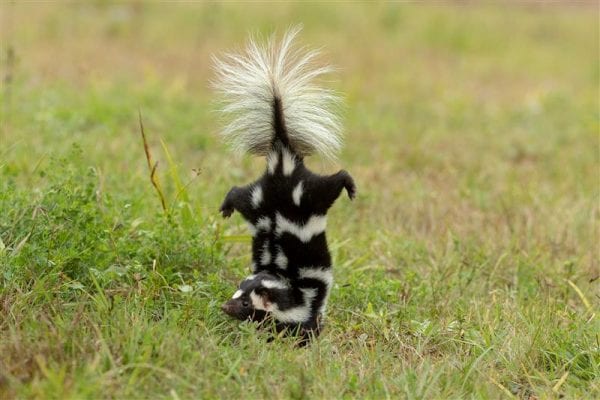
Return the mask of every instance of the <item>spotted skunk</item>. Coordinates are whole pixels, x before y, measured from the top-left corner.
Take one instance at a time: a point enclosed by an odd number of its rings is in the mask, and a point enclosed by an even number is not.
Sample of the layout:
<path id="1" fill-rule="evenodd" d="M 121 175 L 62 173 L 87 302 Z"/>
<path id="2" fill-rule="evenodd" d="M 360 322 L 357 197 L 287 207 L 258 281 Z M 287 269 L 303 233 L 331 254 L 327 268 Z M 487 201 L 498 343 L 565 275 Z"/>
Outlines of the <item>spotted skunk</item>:
<path id="1" fill-rule="evenodd" d="M 278 45 L 272 38 L 265 47 L 251 40 L 245 52 L 225 55 L 222 59 L 214 59 L 217 78 L 215 85 L 223 100 L 222 111 L 232 119 L 223 131 L 224 138 L 236 149 L 252 154 L 266 157 L 267 165 L 264 174 L 254 182 L 242 187 L 233 187 L 226 196 L 220 208 L 222 215 L 228 217 L 237 210 L 249 224 L 252 235 L 252 269 L 254 274 L 242 282 L 232 299 L 223 306 L 223 311 L 234 318 L 260 320 L 270 315 L 279 326 L 297 326 L 303 331 L 318 334 L 320 317 L 324 311 L 332 282 L 331 259 L 325 235 L 326 213 L 345 188 L 350 199 L 355 198 L 356 188 L 352 177 L 344 170 L 329 176 L 318 175 L 308 170 L 304 163 L 304 157 L 317 153 L 332 160 L 341 146 L 340 122 L 332 110 L 338 99 L 332 92 L 315 86 L 313 82 L 318 77 L 330 71 L 329 67 L 315 67 L 313 63 L 318 52 L 292 49 L 291 43 L 300 29 L 293 29 L 287 33 Z"/>

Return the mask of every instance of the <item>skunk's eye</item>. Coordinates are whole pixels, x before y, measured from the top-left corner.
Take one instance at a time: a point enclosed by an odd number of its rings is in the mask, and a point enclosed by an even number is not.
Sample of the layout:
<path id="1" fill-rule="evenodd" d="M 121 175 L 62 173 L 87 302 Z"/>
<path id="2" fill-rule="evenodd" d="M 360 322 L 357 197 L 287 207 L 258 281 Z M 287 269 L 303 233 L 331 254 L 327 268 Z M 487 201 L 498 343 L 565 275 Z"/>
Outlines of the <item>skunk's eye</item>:
<path id="1" fill-rule="evenodd" d="M 249 302 L 245 300 L 242 302 L 242 306 L 244 307 L 248 307 L 249 306 Z"/>

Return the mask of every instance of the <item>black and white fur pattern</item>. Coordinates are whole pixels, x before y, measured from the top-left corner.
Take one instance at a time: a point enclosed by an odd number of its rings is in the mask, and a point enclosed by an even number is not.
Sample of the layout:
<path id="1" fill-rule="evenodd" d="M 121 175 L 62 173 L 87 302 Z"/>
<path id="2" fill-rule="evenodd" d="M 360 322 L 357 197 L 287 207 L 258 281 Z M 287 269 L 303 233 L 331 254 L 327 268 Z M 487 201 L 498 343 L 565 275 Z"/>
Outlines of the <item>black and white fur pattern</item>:
<path id="1" fill-rule="evenodd" d="M 280 276 L 271 274 L 266 270 L 252 275 L 243 280 L 239 287 L 230 300 L 223 304 L 222 309 L 225 313 L 239 320 L 248 320 L 263 323 L 272 321 L 277 332 L 286 332 L 292 334 L 298 334 L 301 338 L 300 344 L 306 344 L 312 335 L 318 335 L 320 328 L 319 318 L 309 322 L 300 324 L 296 321 L 305 319 L 310 310 L 306 303 L 311 301 L 313 289 L 303 289 L 293 285 L 286 279 Z"/>
<path id="2" fill-rule="evenodd" d="M 218 77 L 217 87 L 226 97 L 224 111 L 233 115 L 233 120 L 226 128 L 224 134 L 236 147 L 251 153 L 266 156 L 267 166 L 261 178 L 247 186 L 231 188 L 220 209 L 224 217 L 229 217 L 236 209 L 249 224 L 253 236 L 252 245 L 253 274 L 268 273 L 280 286 L 277 298 L 268 301 L 269 306 L 259 307 L 260 301 L 248 302 L 263 317 L 262 311 L 273 317 L 277 323 L 292 325 L 318 333 L 318 322 L 325 309 L 332 282 L 331 259 L 326 240 L 326 214 L 344 188 L 352 200 L 356 191 L 352 177 L 345 170 L 329 176 L 316 175 L 307 169 L 303 161 L 304 156 L 317 152 L 331 158 L 340 147 L 339 123 L 328 107 L 336 99 L 330 92 L 313 86 L 311 80 L 329 70 L 325 68 L 310 69 L 310 65 L 316 53 L 291 50 L 291 43 L 298 30 L 286 34 L 279 47 L 271 40 L 266 48 L 251 41 L 245 55 L 227 55 L 225 60 L 216 62 Z M 246 292 L 242 285 L 232 300 L 236 300 Z M 237 318 L 246 314 L 230 312 L 225 312 Z M 256 277 L 249 277 L 249 282 L 256 282 Z"/>

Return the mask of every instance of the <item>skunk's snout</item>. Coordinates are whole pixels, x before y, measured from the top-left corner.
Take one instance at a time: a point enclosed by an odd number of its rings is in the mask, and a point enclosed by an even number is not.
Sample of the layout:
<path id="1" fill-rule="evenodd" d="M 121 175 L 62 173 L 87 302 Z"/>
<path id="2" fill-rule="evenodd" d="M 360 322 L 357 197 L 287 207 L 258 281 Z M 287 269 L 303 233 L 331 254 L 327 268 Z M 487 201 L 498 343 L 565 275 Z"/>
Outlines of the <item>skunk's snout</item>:
<path id="1" fill-rule="evenodd" d="M 234 308 L 230 301 L 228 301 L 221 306 L 222 311 L 227 314 L 231 316 L 234 315 Z"/>
<path id="2" fill-rule="evenodd" d="M 239 299 L 231 299 L 224 303 L 221 307 L 222 311 L 228 315 L 236 319 L 243 320 L 247 317 L 247 310 L 243 309 L 243 308 Z"/>

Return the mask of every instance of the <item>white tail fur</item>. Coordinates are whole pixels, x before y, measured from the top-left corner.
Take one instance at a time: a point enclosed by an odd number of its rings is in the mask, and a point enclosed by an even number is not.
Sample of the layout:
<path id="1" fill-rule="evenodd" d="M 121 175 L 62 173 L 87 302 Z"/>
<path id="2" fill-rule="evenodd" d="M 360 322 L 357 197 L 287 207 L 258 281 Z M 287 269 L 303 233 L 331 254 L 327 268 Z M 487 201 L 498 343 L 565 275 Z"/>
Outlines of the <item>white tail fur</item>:
<path id="1" fill-rule="evenodd" d="M 213 85 L 221 96 L 223 105 L 221 111 L 230 119 L 222 132 L 223 137 L 236 150 L 258 155 L 267 155 L 271 149 L 274 135 L 273 121 L 274 117 L 273 103 L 276 96 L 281 100 L 284 122 L 292 149 L 301 156 L 305 156 L 317 153 L 334 160 L 341 146 L 341 125 L 338 117 L 333 111 L 339 102 L 339 98 L 330 90 L 313 85 L 315 79 L 331 71 L 329 66 L 315 66 L 314 61 L 319 53 L 315 51 L 308 51 L 304 48 L 292 49 L 292 43 L 301 28 L 297 27 L 288 31 L 280 42 L 276 43 L 273 36 L 264 46 L 251 39 L 244 52 L 237 54 L 226 54 L 221 58 L 213 58 L 217 78 Z"/>

